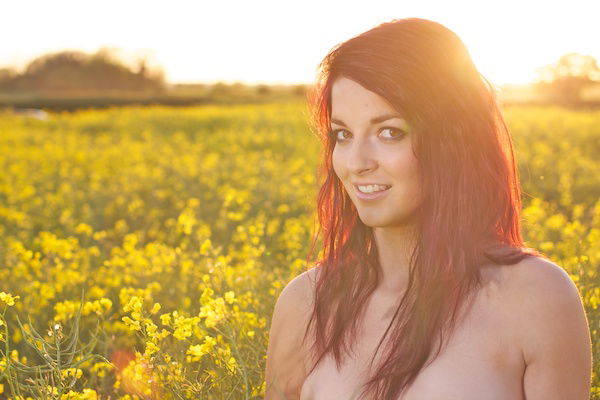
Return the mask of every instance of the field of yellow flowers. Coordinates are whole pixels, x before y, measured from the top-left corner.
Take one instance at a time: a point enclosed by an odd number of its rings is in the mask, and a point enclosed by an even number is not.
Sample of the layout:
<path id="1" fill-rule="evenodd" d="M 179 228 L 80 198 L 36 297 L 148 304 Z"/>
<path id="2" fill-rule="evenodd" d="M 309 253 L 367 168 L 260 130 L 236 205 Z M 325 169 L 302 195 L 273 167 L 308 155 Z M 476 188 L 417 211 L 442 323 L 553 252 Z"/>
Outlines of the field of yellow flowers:
<path id="1" fill-rule="evenodd" d="M 305 103 L 292 103 L 174 108 L 151 106 L 51 114 L 46 121 L 0 112 L 0 366 L 0 397 L 19 399 L 258 399 L 264 396 L 264 369 L 270 319 L 276 298 L 285 284 L 305 269 L 310 236 L 313 232 L 319 143 L 308 127 Z M 519 107 L 505 110 L 514 137 L 524 194 L 523 230 L 529 246 L 539 248 L 567 270 L 579 287 L 586 306 L 597 360 L 600 249 L 600 112 L 591 112 Z M 600 396 L 600 383 L 594 366 L 594 396 Z"/>

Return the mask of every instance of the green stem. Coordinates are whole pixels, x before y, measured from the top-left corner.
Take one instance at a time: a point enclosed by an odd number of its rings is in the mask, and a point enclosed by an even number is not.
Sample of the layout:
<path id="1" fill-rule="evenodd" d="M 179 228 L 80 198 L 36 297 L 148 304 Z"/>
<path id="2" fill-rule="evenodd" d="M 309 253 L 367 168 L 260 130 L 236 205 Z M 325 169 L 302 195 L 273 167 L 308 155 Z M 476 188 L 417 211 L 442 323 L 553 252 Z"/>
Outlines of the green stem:
<path id="1" fill-rule="evenodd" d="M 5 349 L 6 353 L 5 355 L 7 366 L 7 373 L 9 385 L 11 389 L 11 393 L 14 395 L 20 395 L 18 384 L 16 390 L 12 378 L 12 371 L 11 364 L 12 360 L 10 354 L 9 339 L 9 335 L 7 323 L 5 317 L 6 309 L 5 305 L 2 315 L 1 319 L 3 323 L 5 334 Z"/>
<path id="2" fill-rule="evenodd" d="M 247 370 L 240 354 L 237 347 L 235 333 L 231 327 L 232 326 L 229 326 L 230 332 L 231 330 L 231 335 L 234 352 L 238 361 L 244 380 L 246 396 L 246 400 L 250 398 L 249 385 L 247 374 Z"/>

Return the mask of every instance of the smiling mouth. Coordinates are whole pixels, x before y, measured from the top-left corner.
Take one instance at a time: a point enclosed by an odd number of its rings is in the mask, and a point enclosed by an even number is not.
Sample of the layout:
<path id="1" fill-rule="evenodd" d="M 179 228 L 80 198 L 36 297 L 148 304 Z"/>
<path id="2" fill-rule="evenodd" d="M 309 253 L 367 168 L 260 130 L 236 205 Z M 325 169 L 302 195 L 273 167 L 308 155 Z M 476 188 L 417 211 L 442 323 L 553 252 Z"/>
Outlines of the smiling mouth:
<path id="1" fill-rule="evenodd" d="M 355 189 L 359 192 L 363 194 L 368 194 L 379 193 L 387 190 L 391 188 L 391 185 L 381 185 L 375 184 L 377 185 L 354 185 Z"/>
<path id="2" fill-rule="evenodd" d="M 362 201 L 371 202 L 376 201 L 386 196 L 390 190 L 391 186 L 383 190 L 379 190 L 371 192 L 364 192 L 360 191 L 357 187 L 355 190 L 355 195 L 358 200 Z"/>

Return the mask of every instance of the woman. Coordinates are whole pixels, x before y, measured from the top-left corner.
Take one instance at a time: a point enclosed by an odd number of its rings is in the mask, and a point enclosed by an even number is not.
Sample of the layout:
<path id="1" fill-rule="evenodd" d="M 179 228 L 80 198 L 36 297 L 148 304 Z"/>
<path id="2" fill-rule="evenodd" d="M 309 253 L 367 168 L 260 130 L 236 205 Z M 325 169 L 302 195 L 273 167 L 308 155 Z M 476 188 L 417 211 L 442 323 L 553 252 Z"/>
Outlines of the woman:
<path id="1" fill-rule="evenodd" d="M 386 22 L 333 48 L 321 63 L 319 77 L 310 103 L 313 107 L 315 127 L 323 142 L 322 186 L 318 196 L 318 211 L 323 239 L 323 256 L 314 267 L 292 280 L 279 295 L 272 318 L 266 370 L 266 399 L 330 400 L 339 399 L 433 400 L 438 399 L 555 399 L 588 400 L 591 380 L 591 345 L 586 315 L 577 289 L 567 273 L 536 250 L 525 247 L 520 230 L 520 190 L 511 139 L 491 84 L 475 68 L 466 48 L 457 35 L 439 23 L 417 18 Z"/>

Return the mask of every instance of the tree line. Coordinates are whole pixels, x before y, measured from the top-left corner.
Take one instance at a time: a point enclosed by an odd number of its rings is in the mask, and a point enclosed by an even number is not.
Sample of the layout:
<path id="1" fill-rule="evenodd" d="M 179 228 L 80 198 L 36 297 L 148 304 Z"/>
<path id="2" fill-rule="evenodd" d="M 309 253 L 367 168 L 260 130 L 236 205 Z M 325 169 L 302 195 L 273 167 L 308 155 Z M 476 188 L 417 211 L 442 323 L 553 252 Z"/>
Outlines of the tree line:
<path id="1" fill-rule="evenodd" d="M 80 92 L 84 91 L 97 92 L 110 90 L 127 91 L 148 91 L 159 92 L 165 90 L 165 82 L 164 73 L 161 69 L 151 70 L 143 59 L 138 61 L 137 69 L 128 66 L 119 60 L 107 49 L 102 49 L 92 55 L 79 51 L 67 50 L 43 55 L 30 62 L 21 73 L 10 67 L 0 68 L 0 92 Z"/>
<path id="2" fill-rule="evenodd" d="M 149 69 L 145 60 L 138 60 L 137 67 L 127 66 L 111 53 L 110 49 L 104 48 L 93 54 L 89 54 L 79 51 L 68 50 L 43 55 L 32 60 L 21 73 L 10 67 L 0 68 L 0 93 L 5 94 L 34 93 L 49 93 L 58 96 L 75 93 L 86 96 L 96 96 L 109 91 L 141 93 L 151 93 L 163 99 L 164 95 L 190 91 L 173 85 L 167 90 L 163 69 Z M 569 53 L 560 57 L 556 63 L 538 68 L 538 79 L 532 85 L 544 102 L 569 106 L 579 106 L 585 103 L 582 94 L 586 88 L 596 87 L 600 95 L 600 70 L 597 62 L 592 56 L 575 53 Z M 227 85 L 221 83 L 211 86 L 210 91 L 201 95 L 203 101 L 216 97 L 232 98 L 248 96 L 247 90 L 240 84 Z M 251 97 L 266 98 L 278 90 L 264 84 L 250 90 L 254 92 Z M 303 94 L 306 88 L 300 84 L 292 94 L 298 96 Z M 200 93 L 196 92 L 187 97 L 198 97 Z M 600 97 L 595 102 L 600 104 Z"/>
<path id="3" fill-rule="evenodd" d="M 558 61 L 553 64 L 538 68 L 538 79 L 535 83 L 534 86 L 539 93 L 550 102 L 566 105 L 575 105 L 581 103 L 583 99 L 582 96 L 584 89 L 591 87 L 598 87 L 600 84 L 600 69 L 595 58 L 589 55 L 585 55 L 577 53 L 569 53 L 560 57 Z"/>

